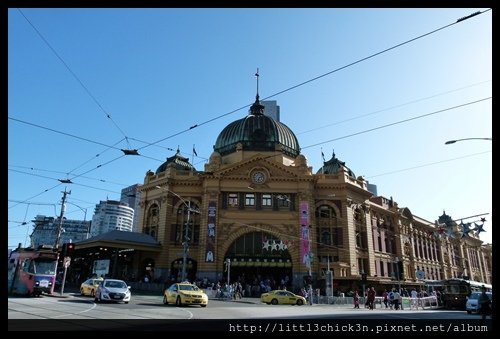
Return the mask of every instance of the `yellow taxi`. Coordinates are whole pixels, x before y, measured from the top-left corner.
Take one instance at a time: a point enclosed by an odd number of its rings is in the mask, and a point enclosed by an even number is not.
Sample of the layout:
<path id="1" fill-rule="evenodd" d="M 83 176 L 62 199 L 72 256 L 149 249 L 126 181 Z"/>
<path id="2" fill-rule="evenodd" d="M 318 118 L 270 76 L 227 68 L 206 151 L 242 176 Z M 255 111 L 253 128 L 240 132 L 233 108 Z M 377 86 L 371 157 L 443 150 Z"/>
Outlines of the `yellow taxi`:
<path id="1" fill-rule="evenodd" d="M 188 305 L 199 305 L 202 307 L 206 307 L 208 304 L 208 297 L 204 291 L 199 288 L 195 285 L 188 282 L 184 282 L 180 283 L 176 283 L 172 284 L 169 288 L 165 290 L 163 297 L 163 303 L 166 304 L 173 303 L 177 306 Z"/>
<path id="2" fill-rule="evenodd" d="M 95 292 L 100 283 L 102 283 L 103 279 L 104 278 L 90 278 L 83 282 L 80 287 L 80 291 L 81 295 L 84 295 L 95 296 Z"/>
<path id="3" fill-rule="evenodd" d="M 298 305 L 302 305 L 306 304 L 306 299 L 302 296 L 297 295 L 289 291 L 283 290 L 274 290 L 269 292 L 261 294 L 260 298 L 262 303 L 270 304 L 275 305 L 281 304 Z"/>

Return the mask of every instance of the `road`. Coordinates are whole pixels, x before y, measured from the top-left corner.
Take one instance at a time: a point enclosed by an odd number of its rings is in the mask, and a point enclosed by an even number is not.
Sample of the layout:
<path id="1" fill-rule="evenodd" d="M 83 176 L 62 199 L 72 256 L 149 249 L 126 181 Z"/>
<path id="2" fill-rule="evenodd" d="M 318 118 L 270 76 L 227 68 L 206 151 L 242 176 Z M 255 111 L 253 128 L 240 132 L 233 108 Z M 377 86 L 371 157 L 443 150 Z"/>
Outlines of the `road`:
<path id="1" fill-rule="evenodd" d="M 196 327 L 197 321 L 209 320 L 203 324 L 208 325 L 210 320 L 219 325 L 223 322 L 234 320 L 248 319 L 255 323 L 266 322 L 270 319 L 277 321 L 283 320 L 290 321 L 353 321 L 375 319 L 383 320 L 387 322 L 399 322 L 404 323 L 425 318 L 427 324 L 430 320 L 435 321 L 460 320 L 460 323 L 470 323 L 475 324 L 480 317 L 476 315 L 469 315 L 464 311 L 442 310 L 393 310 L 382 308 L 373 310 L 363 309 L 353 309 L 351 305 L 309 305 L 297 306 L 261 304 L 258 298 L 245 298 L 236 301 L 224 300 L 211 300 L 206 308 L 195 306 L 177 307 L 173 305 L 163 305 L 161 295 L 149 295 L 133 294 L 130 304 L 116 303 L 95 303 L 92 297 L 85 297 L 75 293 L 67 293 L 63 296 L 43 296 L 38 298 L 28 297 L 8 297 L 8 308 L 9 330 L 25 329 L 23 319 L 31 319 L 29 329 L 61 329 L 60 325 L 65 326 L 88 329 L 98 329 L 111 325 L 121 328 L 126 328 L 135 324 L 143 325 L 147 324 L 167 326 L 185 325 L 185 321 L 189 320 L 190 325 Z M 199 330 L 188 325 L 187 330 Z M 374 320 L 374 324 L 381 322 Z"/>

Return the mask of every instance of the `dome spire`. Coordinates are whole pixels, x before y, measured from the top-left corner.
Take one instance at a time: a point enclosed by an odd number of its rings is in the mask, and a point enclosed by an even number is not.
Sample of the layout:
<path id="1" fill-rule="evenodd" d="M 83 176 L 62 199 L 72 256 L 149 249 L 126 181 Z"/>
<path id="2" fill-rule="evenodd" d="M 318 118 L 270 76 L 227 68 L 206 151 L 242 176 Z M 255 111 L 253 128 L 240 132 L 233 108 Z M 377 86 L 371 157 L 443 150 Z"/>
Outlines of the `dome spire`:
<path id="1" fill-rule="evenodd" d="M 257 67 L 257 71 L 255 74 L 256 78 L 257 90 L 256 95 L 256 99 L 254 103 L 250 108 L 250 114 L 255 115 L 262 115 L 264 112 L 264 106 L 260 104 L 259 95 L 259 70 Z"/>
<path id="2" fill-rule="evenodd" d="M 256 77 L 256 87 L 257 85 L 256 92 L 256 100 L 259 100 L 259 68 L 257 68 L 257 71 L 255 75 Z"/>

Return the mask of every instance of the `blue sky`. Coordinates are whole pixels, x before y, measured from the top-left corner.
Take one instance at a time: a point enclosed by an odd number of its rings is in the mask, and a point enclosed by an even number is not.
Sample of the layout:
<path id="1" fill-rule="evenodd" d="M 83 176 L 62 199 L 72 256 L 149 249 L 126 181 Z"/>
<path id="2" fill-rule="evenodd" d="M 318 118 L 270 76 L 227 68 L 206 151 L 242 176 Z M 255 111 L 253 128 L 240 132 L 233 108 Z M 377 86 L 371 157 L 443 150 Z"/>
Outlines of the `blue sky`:
<path id="1" fill-rule="evenodd" d="M 147 170 L 156 170 L 177 148 L 201 170 L 212 152 L 218 134 L 229 123 L 246 115 L 256 93 L 255 71 L 260 68 L 259 89 L 261 99 L 276 100 L 281 109 L 281 121 L 296 132 L 302 151 L 315 173 L 322 165 L 321 151 L 329 159 L 333 151 L 358 176 L 363 176 L 377 187 L 379 195 L 391 197 L 402 207 L 407 207 L 416 215 L 432 222 L 445 211 L 455 219 L 487 213 L 482 240 L 491 243 L 492 195 L 492 142 L 487 140 L 465 140 L 447 146 L 444 141 L 465 138 L 492 138 L 492 12 L 481 8 L 411 9 L 370 8 L 292 9 L 11 9 L 8 13 L 8 246 L 27 245 L 34 217 L 38 214 L 58 216 L 64 186 L 57 179 L 72 179 L 65 217 L 73 219 L 91 219 L 95 205 L 101 200 L 119 199 L 121 188 L 143 181 Z M 124 156 L 120 149 L 139 149 L 140 156 Z M 485 12 L 457 23 L 458 19 L 478 11 Z M 193 144 L 199 156 L 193 157 Z"/>

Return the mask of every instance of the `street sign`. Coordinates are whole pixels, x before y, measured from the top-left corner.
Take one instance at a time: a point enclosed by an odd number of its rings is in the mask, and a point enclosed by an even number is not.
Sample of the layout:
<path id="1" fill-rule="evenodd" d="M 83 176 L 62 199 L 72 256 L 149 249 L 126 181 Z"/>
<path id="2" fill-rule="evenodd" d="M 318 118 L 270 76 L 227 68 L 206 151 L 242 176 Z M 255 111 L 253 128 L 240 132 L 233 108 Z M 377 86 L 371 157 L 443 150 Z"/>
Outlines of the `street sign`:
<path id="1" fill-rule="evenodd" d="M 64 257 L 64 262 L 63 264 L 65 268 L 68 268 L 69 267 L 71 262 L 71 258 L 69 257 Z"/>
<path id="2" fill-rule="evenodd" d="M 421 270 L 417 270 L 416 272 L 416 276 L 418 280 L 419 279 L 421 280 L 425 278 L 425 272 Z"/>

